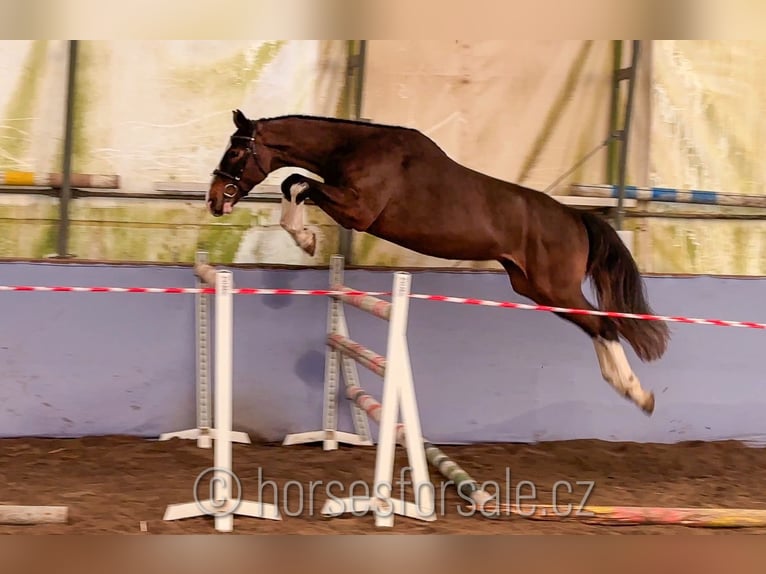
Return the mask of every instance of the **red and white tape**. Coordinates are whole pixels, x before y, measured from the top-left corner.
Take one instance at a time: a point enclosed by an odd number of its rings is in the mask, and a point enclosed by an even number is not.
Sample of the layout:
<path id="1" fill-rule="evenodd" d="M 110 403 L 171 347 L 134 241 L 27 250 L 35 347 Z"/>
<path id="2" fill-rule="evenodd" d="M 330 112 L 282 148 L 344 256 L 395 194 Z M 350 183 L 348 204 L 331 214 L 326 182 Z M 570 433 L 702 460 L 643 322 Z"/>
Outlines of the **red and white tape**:
<path id="1" fill-rule="evenodd" d="M 215 288 L 211 287 L 197 288 L 178 288 L 174 287 L 164 288 L 142 287 L 102 287 L 98 286 L 92 287 L 64 286 L 0 286 L 0 291 L 45 292 L 68 292 L 91 293 L 142 293 L 165 294 L 215 294 Z M 231 290 L 232 294 L 251 295 L 323 295 L 346 294 L 353 295 L 370 293 L 361 291 L 304 290 L 295 289 L 235 288 Z M 387 293 L 381 292 L 372 294 L 384 295 Z"/>
<path id="2" fill-rule="evenodd" d="M 626 318 L 718 326 L 746 328 L 766 330 L 766 323 L 673 316 L 638 314 L 547 306 L 534 304 L 527 304 L 508 301 L 500 301 L 426 294 L 411 294 L 410 298 L 431 301 L 482 306 L 560 313 L 607 316 L 613 318 Z M 126 293 L 179 294 L 215 294 L 215 289 L 210 287 L 200 288 L 186 288 L 120 287 L 35 286 L 0 286 L 0 291 L 33 292 Z M 390 295 L 390 292 L 375 292 L 351 290 L 293 289 L 235 288 L 231 293 L 241 295 L 289 295 L 301 296 L 360 295 L 383 296 Z"/>

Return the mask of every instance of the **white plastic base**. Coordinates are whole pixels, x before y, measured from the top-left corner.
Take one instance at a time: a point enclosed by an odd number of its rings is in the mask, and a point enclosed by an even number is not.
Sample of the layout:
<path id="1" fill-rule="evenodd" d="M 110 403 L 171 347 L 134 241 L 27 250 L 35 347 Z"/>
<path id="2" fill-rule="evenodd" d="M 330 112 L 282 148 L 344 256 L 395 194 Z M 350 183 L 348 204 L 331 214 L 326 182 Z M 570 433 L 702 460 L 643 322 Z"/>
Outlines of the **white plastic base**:
<path id="1" fill-rule="evenodd" d="M 283 440 L 283 446 L 321 442 L 323 443 L 323 450 L 328 451 L 333 450 L 337 450 L 340 443 L 356 446 L 375 446 L 371 440 L 365 440 L 357 434 L 339 431 L 328 430 L 328 431 L 319 430 L 299 433 L 287 434 Z"/>
<path id="2" fill-rule="evenodd" d="M 158 440 L 163 441 L 175 438 L 190 440 L 197 440 L 197 446 L 200 448 L 211 448 L 213 439 L 215 439 L 216 435 L 215 429 L 201 429 L 197 428 L 173 432 L 160 434 Z M 251 444 L 250 436 L 245 432 L 233 431 L 230 433 L 231 441 L 244 444 Z"/>
<path id="3" fill-rule="evenodd" d="M 221 507 L 221 513 L 217 515 L 203 511 L 202 508 L 214 505 L 212 500 L 204 500 L 199 503 L 195 502 L 167 505 L 163 520 L 168 521 L 205 516 L 214 516 L 216 531 L 227 532 L 233 531 L 233 522 L 234 516 L 243 516 L 273 520 L 282 520 L 280 513 L 275 505 L 268 503 L 249 501 L 231 501 L 230 504 L 237 506 L 233 511 L 225 506 Z"/>

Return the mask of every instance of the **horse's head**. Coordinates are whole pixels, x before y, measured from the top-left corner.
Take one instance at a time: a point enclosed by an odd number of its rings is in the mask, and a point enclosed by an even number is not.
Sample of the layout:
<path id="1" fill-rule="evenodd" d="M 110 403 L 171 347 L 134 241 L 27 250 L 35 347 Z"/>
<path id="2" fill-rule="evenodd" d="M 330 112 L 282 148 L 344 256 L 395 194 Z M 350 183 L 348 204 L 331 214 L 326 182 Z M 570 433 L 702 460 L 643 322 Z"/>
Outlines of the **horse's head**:
<path id="1" fill-rule="evenodd" d="M 231 212 L 234 205 L 251 191 L 253 187 L 265 179 L 267 174 L 262 167 L 256 152 L 255 133 L 255 123 L 246 117 L 242 111 L 236 109 L 233 113 L 233 120 L 237 130 L 231 135 L 229 144 L 213 174 L 213 178 L 207 196 L 207 203 L 212 214 L 217 217 Z"/>

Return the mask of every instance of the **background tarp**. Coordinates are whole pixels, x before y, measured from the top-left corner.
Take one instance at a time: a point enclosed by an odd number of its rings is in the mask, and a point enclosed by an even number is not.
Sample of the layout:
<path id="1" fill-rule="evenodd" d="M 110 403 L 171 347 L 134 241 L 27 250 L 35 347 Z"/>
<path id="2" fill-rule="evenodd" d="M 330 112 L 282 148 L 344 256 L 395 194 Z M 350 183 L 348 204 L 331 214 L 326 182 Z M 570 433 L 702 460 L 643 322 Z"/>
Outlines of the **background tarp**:
<path id="1" fill-rule="evenodd" d="M 252 117 L 297 113 L 349 116 L 352 112 L 347 65 L 349 44 L 345 41 L 82 41 L 77 72 L 74 131 L 74 169 L 79 172 L 118 174 L 126 192 L 151 192 L 158 181 L 205 186 L 232 133 L 231 109 L 239 107 Z M 407 125 L 422 129 L 458 161 L 486 173 L 543 190 L 608 136 L 613 43 L 609 41 L 465 41 L 369 40 L 364 77 L 362 115 L 374 121 Z M 643 41 L 631 133 L 628 184 L 699 188 L 732 193 L 763 194 L 766 117 L 762 112 L 766 84 L 759 73 L 766 59 L 766 42 Z M 225 220 L 213 220 L 198 202 L 77 199 L 71 206 L 71 252 L 81 258 L 169 262 L 192 262 L 196 248 L 206 249 L 219 262 L 322 264 L 338 249 L 337 225 L 317 210 L 311 210 L 311 224 L 321 237 L 315 259 L 304 255 L 279 227 L 278 205 L 249 205 Z M 625 223 L 637 232 L 637 257 L 644 272 L 766 275 L 766 210 L 646 203 Z M 67 42 L 39 41 L 0 41 L 0 170 L 59 171 L 62 160 Z M 45 257 L 55 251 L 57 204 L 52 199 L 0 195 L 0 257 Z M 457 262 L 426 258 L 365 235 L 354 235 L 352 256 L 355 263 L 386 266 L 497 267 L 494 263 Z M 566 193 L 569 182 L 604 183 L 608 179 L 605 148 L 559 184 L 556 193 Z M 631 42 L 624 42 L 622 65 L 629 64 Z M 749 216 L 750 220 L 714 219 L 732 213 Z M 289 170 L 279 170 L 268 183 L 279 183 Z"/>

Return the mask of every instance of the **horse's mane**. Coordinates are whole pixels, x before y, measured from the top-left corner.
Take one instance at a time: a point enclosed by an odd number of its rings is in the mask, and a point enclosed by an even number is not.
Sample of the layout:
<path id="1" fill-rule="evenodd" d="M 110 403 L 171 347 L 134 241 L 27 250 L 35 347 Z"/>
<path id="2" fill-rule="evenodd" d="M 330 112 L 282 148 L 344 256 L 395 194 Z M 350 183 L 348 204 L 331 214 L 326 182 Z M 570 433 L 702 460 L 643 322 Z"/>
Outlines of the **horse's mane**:
<path id="1" fill-rule="evenodd" d="M 352 125 L 363 127 L 369 127 L 395 129 L 399 129 L 409 131 L 420 131 L 413 128 L 397 125 L 376 123 L 365 121 L 342 118 L 326 116 L 321 116 L 302 114 L 290 114 L 266 118 L 262 118 L 267 121 L 296 119 L 322 122 L 339 124 Z"/>

